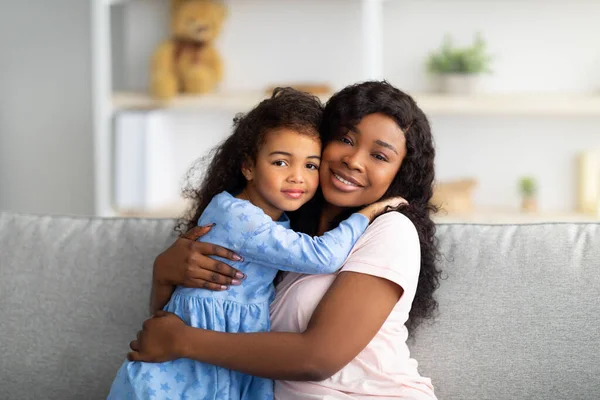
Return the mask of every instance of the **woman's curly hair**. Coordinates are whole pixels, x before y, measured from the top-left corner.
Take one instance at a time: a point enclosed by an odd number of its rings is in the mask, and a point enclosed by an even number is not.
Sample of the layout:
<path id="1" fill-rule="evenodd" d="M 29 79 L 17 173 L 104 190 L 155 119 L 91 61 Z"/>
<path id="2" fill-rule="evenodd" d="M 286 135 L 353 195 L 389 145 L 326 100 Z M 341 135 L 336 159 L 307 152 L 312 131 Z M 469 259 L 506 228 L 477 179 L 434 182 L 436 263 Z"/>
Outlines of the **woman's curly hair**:
<path id="1" fill-rule="evenodd" d="M 385 81 L 370 81 L 349 86 L 332 96 L 325 107 L 320 131 L 324 145 L 340 136 L 343 132 L 356 126 L 365 116 L 376 113 L 380 113 L 394 119 L 405 135 L 407 152 L 399 171 L 382 199 L 401 195 L 409 204 L 390 211 L 397 211 L 407 216 L 414 224 L 419 236 L 421 251 L 421 266 L 417 289 L 407 324 L 410 333 L 425 319 L 432 317 L 438 305 L 432 293 L 438 288 L 441 273 L 436 264 L 439 254 L 435 233 L 436 229 L 430 215 L 438 210 L 430 202 L 433 192 L 433 184 L 435 176 L 434 165 L 435 152 L 433 139 L 428 119 L 412 98 Z M 292 226 L 297 225 L 301 230 L 314 232 L 316 227 L 312 222 L 319 219 L 314 208 L 304 208 L 290 215 Z M 355 209 L 346 211 L 335 220 L 333 226 L 348 217 Z M 314 201 L 318 203 L 323 201 L 322 193 L 318 193 Z"/>
<path id="2" fill-rule="evenodd" d="M 248 113 L 237 115 L 234 119 L 234 131 L 224 142 L 210 152 L 209 157 L 199 160 L 188 172 L 183 192 L 183 196 L 191 201 L 191 205 L 183 217 L 179 219 L 175 229 L 178 233 L 182 234 L 196 225 L 199 218 L 214 196 L 224 191 L 235 193 L 242 191 L 247 182 L 242 173 L 242 166 L 245 161 L 250 160 L 254 162 L 259 151 L 264 142 L 266 134 L 275 130 L 285 128 L 294 130 L 300 133 L 313 136 L 318 139 L 323 109 L 323 105 L 317 97 L 291 88 L 276 88 L 270 98 L 264 100 Z M 197 176 L 203 174 L 205 175 L 199 187 Z M 211 162 L 204 173 L 204 168 L 207 158 Z"/>

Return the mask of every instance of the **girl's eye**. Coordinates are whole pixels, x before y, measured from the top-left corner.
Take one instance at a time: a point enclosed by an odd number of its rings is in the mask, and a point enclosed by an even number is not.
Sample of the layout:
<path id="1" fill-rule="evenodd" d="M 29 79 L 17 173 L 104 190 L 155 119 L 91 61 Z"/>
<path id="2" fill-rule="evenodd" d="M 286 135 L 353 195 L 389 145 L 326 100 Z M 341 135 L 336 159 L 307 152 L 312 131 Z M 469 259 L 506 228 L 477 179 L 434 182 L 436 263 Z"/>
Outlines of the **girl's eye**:
<path id="1" fill-rule="evenodd" d="M 340 139 L 343 143 L 348 144 L 350 144 L 351 146 L 352 142 L 345 136 L 344 136 Z"/>
<path id="2" fill-rule="evenodd" d="M 278 166 L 285 166 L 288 164 L 284 161 L 282 160 L 279 160 L 275 161 L 271 164 Z"/>
<path id="3" fill-rule="evenodd" d="M 374 157 L 378 160 L 383 161 L 387 161 L 387 158 L 386 158 L 380 154 L 375 154 Z"/>
<path id="4" fill-rule="evenodd" d="M 315 164 L 307 164 L 307 168 L 313 170 L 318 170 L 319 168 L 319 166 Z"/>

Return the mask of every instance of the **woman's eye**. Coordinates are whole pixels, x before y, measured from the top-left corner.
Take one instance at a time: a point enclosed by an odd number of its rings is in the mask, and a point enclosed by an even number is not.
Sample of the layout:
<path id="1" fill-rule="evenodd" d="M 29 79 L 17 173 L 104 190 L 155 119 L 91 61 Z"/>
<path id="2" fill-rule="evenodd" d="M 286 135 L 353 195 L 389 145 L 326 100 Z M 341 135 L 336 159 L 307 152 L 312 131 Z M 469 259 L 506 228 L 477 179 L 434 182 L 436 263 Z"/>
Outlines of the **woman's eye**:
<path id="1" fill-rule="evenodd" d="M 318 170 L 319 168 L 319 166 L 315 164 L 307 164 L 307 168 L 313 170 Z"/>
<path id="2" fill-rule="evenodd" d="M 340 139 L 343 143 L 348 144 L 350 144 L 351 146 L 352 142 L 346 137 L 344 136 Z"/>
<path id="3" fill-rule="evenodd" d="M 375 154 L 374 157 L 379 160 L 382 161 L 388 161 L 386 160 L 388 159 L 383 156 L 379 154 Z"/>
<path id="4" fill-rule="evenodd" d="M 276 160 L 278 161 L 275 161 L 271 164 L 278 166 L 285 166 L 287 165 L 285 161 L 281 160 Z"/>

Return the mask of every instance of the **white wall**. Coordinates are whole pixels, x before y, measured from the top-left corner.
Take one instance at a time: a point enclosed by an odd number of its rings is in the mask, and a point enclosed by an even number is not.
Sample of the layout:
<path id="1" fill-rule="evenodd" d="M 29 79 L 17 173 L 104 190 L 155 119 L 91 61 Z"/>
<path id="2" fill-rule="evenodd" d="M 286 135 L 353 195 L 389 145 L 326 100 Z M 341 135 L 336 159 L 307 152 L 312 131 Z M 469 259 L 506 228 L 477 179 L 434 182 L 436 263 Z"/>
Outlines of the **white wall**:
<path id="1" fill-rule="evenodd" d="M 79 0 L 20 0 L 22 1 L 0 1 L 0 209 L 21 212 L 68 214 L 93 214 L 93 149 L 92 145 L 90 51 L 89 2 Z"/>

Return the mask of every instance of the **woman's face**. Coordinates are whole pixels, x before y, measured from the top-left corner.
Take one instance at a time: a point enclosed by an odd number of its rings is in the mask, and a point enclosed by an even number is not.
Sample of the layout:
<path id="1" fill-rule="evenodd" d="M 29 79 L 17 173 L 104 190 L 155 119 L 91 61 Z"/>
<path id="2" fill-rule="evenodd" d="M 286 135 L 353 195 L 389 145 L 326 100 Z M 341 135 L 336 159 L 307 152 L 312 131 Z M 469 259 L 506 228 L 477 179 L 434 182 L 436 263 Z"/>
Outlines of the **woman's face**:
<path id="1" fill-rule="evenodd" d="M 340 207 L 357 207 L 373 203 L 381 198 L 385 193 L 398 172 L 406 153 L 406 143 L 404 133 L 393 119 L 383 114 L 376 113 L 365 116 L 353 130 L 343 132 L 340 137 L 329 142 L 324 149 L 320 169 L 320 183 L 325 200 L 332 205 Z"/>

